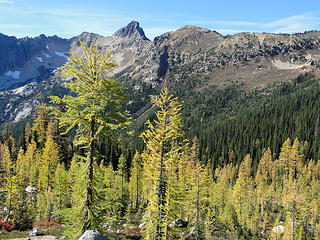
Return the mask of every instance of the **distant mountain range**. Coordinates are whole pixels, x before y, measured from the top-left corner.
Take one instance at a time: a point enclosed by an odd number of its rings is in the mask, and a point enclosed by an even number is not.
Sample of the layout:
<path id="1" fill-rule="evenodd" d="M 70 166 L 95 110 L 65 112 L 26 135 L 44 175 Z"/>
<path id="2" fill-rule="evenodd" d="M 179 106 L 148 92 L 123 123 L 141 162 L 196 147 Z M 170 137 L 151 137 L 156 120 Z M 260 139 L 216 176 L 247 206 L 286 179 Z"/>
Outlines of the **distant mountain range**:
<path id="1" fill-rule="evenodd" d="M 64 64 L 70 51 L 79 52 L 79 40 L 97 44 L 102 49 L 110 49 L 117 65 L 113 72 L 114 76 L 123 82 L 132 94 L 129 109 L 139 117 L 151 106 L 147 105 L 150 95 L 156 94 L 163 85 L 170 86 L 188 105 L 188 95 L 210 95 L 211 89 L 223 89 L 234 84 L 245 91 L 264 87 L 268 84 L 277 81 L 289 81 L 301 73 L 312 71 L 317 77 L 320 73 L 320 31 L 312 31 L 292 35 L 286 34 L 258 33 L 241 33 L 229 36 L 223 36 L 217 32 L 194 26 L 187 26 L 172 32 L 165 33 L 157 37 L 152 41 L 147 38 L 138 22 L 133 21 L 110 36 L 105 37 L 97 34 L 84 32 L 78 36 L 68 39 L 63 39 L 56 36 L 48 37 L 44 35 L 33 38 L 17 38 L 0 34 L 0 123 L 11 121 L 18 121 L 25 118 L 32 112 L 33 108 L 46 100 L 46 96 L 52 94 L 64 94 L 63 85 L 66 80 L 60 78 L 58 68 Z"/>

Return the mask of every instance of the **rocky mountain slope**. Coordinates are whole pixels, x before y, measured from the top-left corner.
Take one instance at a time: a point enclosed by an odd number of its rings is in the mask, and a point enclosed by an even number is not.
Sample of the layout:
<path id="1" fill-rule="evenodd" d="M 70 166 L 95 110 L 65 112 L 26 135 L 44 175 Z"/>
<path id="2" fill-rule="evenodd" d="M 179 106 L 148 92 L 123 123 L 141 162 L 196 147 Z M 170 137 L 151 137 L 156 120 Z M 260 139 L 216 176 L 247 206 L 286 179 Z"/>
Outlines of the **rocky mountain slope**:
<path id="1" fill-rule="evenodd" d="M 101 49 L 109 49 L 117 65 L 112 74 L 124 83 L 133 94 L 128 108 L 139 116 L 148 109 L 147 104 L 149 96 L 155 93 L 164 85 L 169 85 L 177 95 L 187 102 L 190 96 L 198 96 L 208 98 L 213 91 L 235 85 L 246 91 L 256 88 L 261 88 L 272 82 L 291 80 L 299 74 L 308 71 L 313 71 L 316 76 L 320 74 L 320 32 L 314 31 L 296 34 L 244 33 L 228 36 L 223 36 L 217 32 L 194 26 L 186 26 L 178 30 L 160 35 L 152 41 L 147 38 L 138 22 L 133 21 L 112 35 L 107 37 L 85 32 L 76 37 L 69 39 L 62 39 L 56 36 L 48 37 L 41 35 L 35 38 L 25 38 L 19 39 L 0 34 L 0 122 L 13 121 L 18 121 L 29 115 L 35 106 L 46 100 L 47 94 L 64 94 L 63 85 L 65 80 L 60 78 L 57 69 L 67 61 L 69 51 L 79 52 L 79 40 L 98 44 Z"/>

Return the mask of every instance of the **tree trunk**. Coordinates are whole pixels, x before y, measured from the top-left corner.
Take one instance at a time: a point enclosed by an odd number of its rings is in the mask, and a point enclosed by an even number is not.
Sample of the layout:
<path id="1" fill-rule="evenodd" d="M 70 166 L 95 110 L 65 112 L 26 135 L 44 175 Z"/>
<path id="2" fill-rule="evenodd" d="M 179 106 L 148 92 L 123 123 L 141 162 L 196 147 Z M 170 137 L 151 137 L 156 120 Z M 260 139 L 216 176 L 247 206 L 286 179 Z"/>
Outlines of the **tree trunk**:
<path id="1" fill-rule="evenodd" d="M 12 203 L 11 204 L 12 200 L 12 180 L 11 178 L 10 187 L 9 199 L 8 214 L 6 220 L 7 222 L 9 220 L 12 206 L 11 207 Z"/>
<path id="2" fill-rule="evenodd" d="M 83 219 L 83 223 L 82 232 L 83 234 L 86 230 L 90 229 L 91 225 L 88 218 L 89 216 L 89 211 L 91 211 L 93 198 L 93 157 L 94 137 L 94 129 L 95 121 L 93 120 L 91 121 L 90 138 L 89 148 L 88 159 L 87 180 L 86 199 Z"/>
<path id="3" fill-rule="evenodd" d="M 51 218 L 51 206 L 50 208 L 51 202 L 49 190 L 50 180 L 50 165 L 48 162 L 48 164 L 47 168 L 48 166 L 47 181 L 46 192 L 48 196 L 47 203 L 47 221 L 49 222 Z"/>
<path id="4" fill-rule="evenodd" d="M 61 209 L 62 203 L 61 195 L 62 193 L 60 191 L 59 196 L 59 204 L 58 209 Z"/>
<path id="5" fill-rule="evenodd" d="M 292 240 L 294 240 L 294 236 L 295 226 L 295 202 L 294 200 L 293 205 L 292 220 Z"/>
<path id="6" fill-rule="evenodd" d="M 139 175 L 137 172 L 136 181 L 136 192 L 135 207 L 137 211 L 138 205 L 138 198 L 139 190 L 138 192 L 139 186 Z"/>
<path id="7" fill-rule="evenodd" d="M 124 201 L 124 173 L 122 168 L 121 181 L 121 203 L 125 202 Z"/>
<path id="8" fill-rule="evenodd" d="M 165 239 L 169 239 L 168 230 L 169 230 L 168 227 L 168 219 L 169 221 L 168 217 L 170 208 L 170 201 L 171 195 L 170 197 L 171 189 L 172 173 L 172 159 L 171 161 L 170 167 L 169 180 L 168 187 L 167 206 L 167 211 L 168 211 L 167 213 L 165 231 Z"/>
<path id="9" fill-rule="evenodd" d="M 199 183 L 200 174 L 198 174 L 197 179 L 197 195 L 196 210 L 196 228 L 195 226 L 196 232 L 196 239 L 200 238 L 199 237 L 198 235 L 199 233 L 199 208 L 200 192 L 200 181 Z"/>
<path id="10" fill-rule="evenodd" d="M 160 165 L 159 181 L 158 190 L 158 209 L 159 215 L 156 227 L 155 238 L 156 239 L 161 239 L 162 233 L 161 234 L 162 217 L 163 199 L 163 195 L 164 195 L 163 191 L 164 187 L 163 174 L 163 169 L 164 147 L 164 142 L 162 142 L 161 150 Z"/>

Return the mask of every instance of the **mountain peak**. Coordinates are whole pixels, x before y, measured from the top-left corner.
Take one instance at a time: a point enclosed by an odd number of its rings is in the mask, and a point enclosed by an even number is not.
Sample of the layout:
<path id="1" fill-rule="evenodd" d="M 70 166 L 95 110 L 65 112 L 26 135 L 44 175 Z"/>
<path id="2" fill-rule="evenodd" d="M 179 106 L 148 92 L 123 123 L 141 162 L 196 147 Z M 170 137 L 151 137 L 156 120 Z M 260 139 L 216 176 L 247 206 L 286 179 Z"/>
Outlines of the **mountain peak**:
<path id="1" fill-rule="evenodd" d="M 126 26 L 122 28 L 113 34 L 114 36 L 119 37 L 124 37 L 122 38 L 131 37 L 138 37 L 138 36 L 142 38 L 142 40 L 149 40 L 145 35 L 144 31 L 143 30 L 140 26 L 139 22 L 135 21 L 132 21 Z"/>
<path id="2" fill-rule="evenodd" d="M 92 33 L 84 31 L 85 32 L 83 32 L 78 36 L 77 37 L 83 40 L 86 39 L 94 37 L 96 38 L 98 37 L 102 37 L 101 35 L 94 33 Z"/>

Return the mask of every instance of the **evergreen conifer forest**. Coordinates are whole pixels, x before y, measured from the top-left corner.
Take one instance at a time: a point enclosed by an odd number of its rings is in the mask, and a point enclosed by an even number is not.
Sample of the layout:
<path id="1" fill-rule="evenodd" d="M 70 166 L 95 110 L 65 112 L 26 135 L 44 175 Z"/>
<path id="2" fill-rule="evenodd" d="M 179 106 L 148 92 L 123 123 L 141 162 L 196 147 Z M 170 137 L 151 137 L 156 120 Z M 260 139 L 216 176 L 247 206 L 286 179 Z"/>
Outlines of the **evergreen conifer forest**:
<path id="1" fill-rule="evenodd" d="M 319 120 L 320 82 L 310 73 L 298 76 L 292 83 L 275 84 L 265 89 L 257 90 L 244 95 L 231 86 L 222 92 L 217 91 L 214 96 L 224 96 L 221 101 L 223 112 L 208 108 L 207 116 L 187 116 L 185 110 L 192 107 L 184 104 L 178 90 L 171 86 L 163 87 L 160 94 L 152 97 L 151 102 L 155 110 L 151 117 L 140 127 L 132 128 L 135 123 L 125 107 L 128 97 L 123 86 L 115 79 L 108 77 L 115 64 L 110 58 L 111 53 L 100 52 L 97 46 L 81 43 L 83 54 L 79 56 L 73 53 L 62 69 L 62 76 L 72 79 L 67 85 L 70 90 L 70 95 L 51 97 L 51 105 L 39 107 L 34 114 L 32 122 L 27 122 L 18 138 L 14 138 L 8 125 L 2 130 L 0 142 L 0 230 L 0 238 L 12 230 L 26 231 L 34 226 L 42 226 L 44 230 L 57 229 L 57 234 L 68 239 L 76 239 L 87 230 L 98 230 L 110 239 L 290 239 L 320 239 L 320 195 Z"/>

